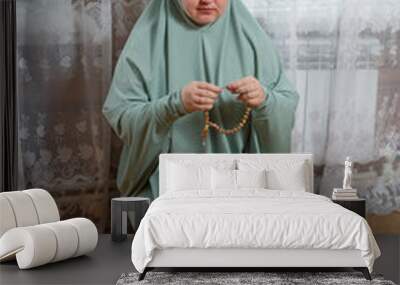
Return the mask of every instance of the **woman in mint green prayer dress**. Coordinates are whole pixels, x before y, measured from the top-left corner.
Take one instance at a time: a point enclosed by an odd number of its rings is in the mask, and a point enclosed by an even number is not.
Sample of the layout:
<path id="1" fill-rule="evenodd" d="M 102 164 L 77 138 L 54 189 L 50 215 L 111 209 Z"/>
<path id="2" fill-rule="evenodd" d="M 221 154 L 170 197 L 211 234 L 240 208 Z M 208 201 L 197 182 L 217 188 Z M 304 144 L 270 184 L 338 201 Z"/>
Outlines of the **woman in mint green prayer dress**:
<path id="1" fill-rule="evenodd" d="M 298 94 L 285 76 L 278 54 L 268 37 L 240 0 L 151 0 L 131 32 L 118 61 L 109 93 L 103 108 L 103 113 L 115 132 L 124 143 L 117 175 L 117 185 L 123 196 L 145 196 L 153 199 L 158 197 L 158 155 L 164 153 L 290 153 L 291 136 L 298 99 Z M 210 119 L 226 129 L 236 126 L 245 112 L 247 106 L 252 108 L 248 123 L 238 132 L 231 135 L 223 135 L 210 128 L 206 141 L 202 145 L 201 133 L 204 126 L 204 111 L 209 111 Z"/>

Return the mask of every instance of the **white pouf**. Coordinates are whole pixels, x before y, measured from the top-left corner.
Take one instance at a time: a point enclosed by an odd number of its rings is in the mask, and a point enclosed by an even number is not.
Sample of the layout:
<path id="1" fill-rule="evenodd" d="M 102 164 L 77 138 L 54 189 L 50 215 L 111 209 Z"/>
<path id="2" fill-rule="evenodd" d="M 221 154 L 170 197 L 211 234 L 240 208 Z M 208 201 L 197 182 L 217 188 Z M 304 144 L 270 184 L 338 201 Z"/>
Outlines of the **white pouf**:
<path id="1" fill-rule="evenodd" d="M 66 259 L 74 256 L 78 249 L 79 238 L 78 233 L 72 225 L 68 223 L 64 222 L 56 222 L 54 223 L 45 224 L 42 226 L 49 228 L 55 236 L 58 245 L 55 255 L 51 261 L 54 262 Z"/>
<path id="2" fill-rule="evenodd" d="M 55 222 L 60 220 L 59 212 L 56 204 L 54 200 L 50 194 L 46 191 L 42 189 L 30 189 L 22 191 L 22 192 L 29 195 L 33 202 L 35 206 L 36 212 L 38 216 L 39 224 Z"/>
<path id="3" fill-rule="evenodd" d="M 48 263 L 51 261 L 57 248 L 57 242 L 51 230 L 40 225 L 16 228 L 7 231 L 0 240 L 0 259 L 6 258 L 8 260 L 12 259 L 15 254 L 17 262 L 20 269 L 25 269 L 30 268 Z"/>
<path id="4" fill-rule="evenodd" d="M 83 255 L 95 249 L 98 241 L 98 234 L 96 226 L 89 220 L 84 218 L 75 218 L 64 221 L 75 227 L 78 234 L 79 240 L 77 249 L 73 257 L 77 257 L 78 256 Z"/>
<path id="5" fill-rule="evenodd" d="M 58 222 L 25 227 L 17 227 L 6 232 L 0 239 L 0 259 L 4 259 L 8 260 L 15 255 L 20 269 L 26 269 L 39 266 L 45 264 L 83 255 L 95 249 L 98 239 L 98 235 L 96 227 L 90 220 L 83 218 L 77 218 Z"/>
<path id="6" fill-rule="evenodd" d="M 17 227 L 15 218 L 10 202 L 4 197 L 0 195 L 0 237 L 6 232 L 11 229 Z"/>
<path id="7" fill-rule="evenodd" d="M 11 192 L 5 192 L 1 193 L 1 196 L 7 199 L 11 206 L 16 223 L 17 227 L 31 226 L 39 223 L 38 216 L 36 212 L 35 207 L 32 200 L 29 195 L 21 191 L 15 191 Z"/>
<path id="8" fill-rule="evenodd" d="M 7 192 L 0 193 L 0 262 L 10 260 L 16 258 L 18 265 L 20 269 L 26 269 L 86 254 L 95 249 L 98 241 L 98 234 L 96 226 L 89 220 L 85 218 L 77 218 L 61 221 L 56 203 L 49 193 L 42 189 L 30 189 L 30 190 Z"/>

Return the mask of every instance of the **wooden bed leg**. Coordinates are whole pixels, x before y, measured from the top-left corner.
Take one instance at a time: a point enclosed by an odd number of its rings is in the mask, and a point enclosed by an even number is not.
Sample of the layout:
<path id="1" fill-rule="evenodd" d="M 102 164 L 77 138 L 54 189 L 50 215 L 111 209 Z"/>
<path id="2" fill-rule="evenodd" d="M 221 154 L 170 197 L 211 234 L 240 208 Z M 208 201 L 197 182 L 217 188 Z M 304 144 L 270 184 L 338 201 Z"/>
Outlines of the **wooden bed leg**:
<path id="1" fill-rule="evenodd" d="M 139 274 L 138 281 L 142 281 L 145 277 L 148 270 L 146 267 L 143 272 Z"/>
<path id="2" fill-rule="evenodd" d="M 356 269 L 354 270 L 360 271 L 362 272 L 366 280 L 372 280 L 371 276 L 367 267 L 358 267 L 353 269 Z"/>

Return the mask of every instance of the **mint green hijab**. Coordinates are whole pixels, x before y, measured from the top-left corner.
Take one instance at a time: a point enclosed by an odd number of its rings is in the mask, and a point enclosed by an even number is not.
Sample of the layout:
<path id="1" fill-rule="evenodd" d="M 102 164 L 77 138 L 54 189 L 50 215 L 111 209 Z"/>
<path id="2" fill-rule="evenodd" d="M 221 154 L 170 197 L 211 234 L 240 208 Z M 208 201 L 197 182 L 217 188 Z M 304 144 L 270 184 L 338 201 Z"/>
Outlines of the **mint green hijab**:
<path id="1" fill-rule="evenodd" d="M 225 13 L 213 23 L 203 26 L 196 25 L 186 14 L 180 0 L 152 0 L 137 22 L 128 39 L 118 61 L 108 96 L 104 104 L 103 113 L 114 130 L 124 144 L 118 169 L 117 186 L 124 196 L 146 196 L 152 198 L 158 197 L 158 157 L 160 153 L 285 153 L 290 151 L 291 135 L 296 107 L 298 102 L 298 95 L 284 74 L 278 54 L 268 37 L 240 0 L 229 0 Z M 262 105 L 252 111 L 249 123 L 238 133 L 228 136 L 219 134 L 212 129 L 209 133 L 205 147 L 201 144 L 201 131 L 204 125 L 203 112 L 186 113 L 180 95 L 182 88 L 192 81 L 205 81 L 224 88 L 228 83 L 251 75 L 256 77 L 262 85 L 268 97 Z M 226 91 L 221 94 L 210 113 L 210 118 L 225 128 L 231 128 L 238 123 L 244 112 L 246 107 L 230 93 Z"/>

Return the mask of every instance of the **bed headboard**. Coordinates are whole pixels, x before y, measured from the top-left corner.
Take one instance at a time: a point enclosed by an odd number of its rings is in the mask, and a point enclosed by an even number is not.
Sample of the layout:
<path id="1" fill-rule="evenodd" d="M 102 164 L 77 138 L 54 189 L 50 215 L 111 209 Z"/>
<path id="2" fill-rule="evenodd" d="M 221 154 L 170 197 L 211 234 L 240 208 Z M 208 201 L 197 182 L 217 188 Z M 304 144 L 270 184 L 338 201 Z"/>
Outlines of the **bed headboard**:
<path id="1" fill-rule="evenodd" d="M 288 161 L 293 160 L 297 161 L 304 160 L 306 164 L 306 168 L 305 173 L 308 187 L 305 191 L 313 193 L 313 180 L 313 158 L 312 154 L 298 154 L 294 153 L 286 154 L 250 154 L 246 153 L 240 154 L 228 154 L 224 153 L 219 154 L 203 153 L 164 153 L 159 155 L 159 193 L 160 195 L 166 192 L 167 170 L 167 165 L 168 161 L 172 161 L 177 160 L 181 161 L 183 160 L 187 160 L 191 162 L 195 161 L 214 160 L 230 160 L 234 161 L 239 158 L 244 159 L 249 159 L 253 158 L 255 159 L 270 160 L 283 159 Z"/>

